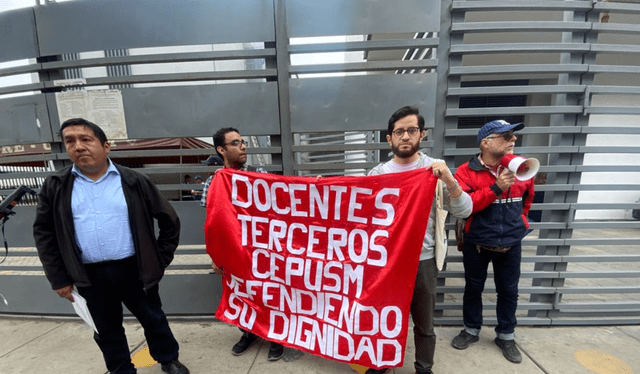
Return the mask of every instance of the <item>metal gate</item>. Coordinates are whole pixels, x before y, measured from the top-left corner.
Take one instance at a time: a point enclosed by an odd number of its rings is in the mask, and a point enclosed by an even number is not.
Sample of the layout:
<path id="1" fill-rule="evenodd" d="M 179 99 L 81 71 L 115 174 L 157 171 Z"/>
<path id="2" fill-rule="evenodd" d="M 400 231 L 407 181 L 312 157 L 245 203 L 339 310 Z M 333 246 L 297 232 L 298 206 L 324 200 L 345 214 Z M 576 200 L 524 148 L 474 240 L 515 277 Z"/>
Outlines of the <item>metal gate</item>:
<path id="1" fill-rule="evenodd" d="M 429 137 L 422 145 L 427 153 L 445 160 L 454 169 L 477 152 L 473 140 L 481 123 L 494 118 L 521 119 L 527 124 L 517 152 L 540 159 L 546 180 L 536 186 L 539 196 L 532 209 L 539 221 L 532 224 L 534 232 L 524 240 L 519 323 L 537 325 L 579 324 L 627 324 L 640 322 L 640 294 L 637 247 L 640 243 L 640 222 L 632 218 L 640 192 L 640 4 L 609 1 L 400 1 L 334 0 L 313 2 L 296 0 L 254 0 L 195 2 L 166 0 L 159 4 L 118 1 L 83 0 L 0 13 L 4 34 L 0 41 L 0 79 L 24 78 L 28 82 L 0 86 L 0 124 L 2 153 L 0 165 L 31 165 L 56 168 L 69 162 L 57 133 L 62 118 L 71 113 L 90 113 L 107 121 L 117 112 L 128 139 L 191 137 L 210 137 L 219 127 L 232 126 L 257 140 L 248 152 L 270 172 L 292 175 L 360 174 L 387 158 L 388 146 L 380 136 L 390 114 L 402 105 L 418 105 L 425 117 Z M 221 291 L 216 277 L 209 274 L 202 229 L 205 211 L 191 201 L 173 201 L 183 221 L 182 243 L 162 285 L 168 315 L 211 315 Z M 0 266 L 0 291 L 10 304 L 0 304 L 0 313 L 56 315 L 72 313 L 67 304 L 57 298 L 42 275 L 30 234 L 34 206 L 19 206 L 7 226 L 10 258 Z M 172 156 L 179 161 L 138 169 L 151 177 L 168 196 L 180 196 L 182 174 L 210 174 L 213 168 L 204 164 L 181 162 L 189 157 L 207 158 L 213 149 L 195 149 L 112 151 L 110 156 L 153 164 L 155 158 Z M 461 324 L 462 259 L 452 246 L 441 280 L 440 324 Z M 43 178 L 48 172 L 19 170 L 0 173 L 0 179 Z M 494 323 L 492 288 L 487 286 L 485 305 L 486 322 Z M 27 152 L 37 144 L 48 144 L 49 152 Z"/>

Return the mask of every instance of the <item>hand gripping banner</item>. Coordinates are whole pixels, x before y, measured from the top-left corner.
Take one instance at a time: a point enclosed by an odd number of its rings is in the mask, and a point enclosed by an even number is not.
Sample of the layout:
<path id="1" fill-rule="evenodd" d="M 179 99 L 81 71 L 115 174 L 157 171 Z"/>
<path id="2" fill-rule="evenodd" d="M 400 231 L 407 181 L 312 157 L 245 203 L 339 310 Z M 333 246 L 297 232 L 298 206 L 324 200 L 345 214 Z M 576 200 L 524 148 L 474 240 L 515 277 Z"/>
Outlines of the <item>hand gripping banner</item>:
<path id="1" fill-rule="evenodd" d="M 223 270 L 223 292 L 216 317 L 266 339 L 331 359 L 377 368 L 402 366 L 407 336 L 409 312 L 419 258 L 437 180 L 430 170 L 421 169 L 408 172 L 364 177 L 293 177 L 220 169 L 209 187 L 205 228 L 206 248 L 214 263 Z"/>

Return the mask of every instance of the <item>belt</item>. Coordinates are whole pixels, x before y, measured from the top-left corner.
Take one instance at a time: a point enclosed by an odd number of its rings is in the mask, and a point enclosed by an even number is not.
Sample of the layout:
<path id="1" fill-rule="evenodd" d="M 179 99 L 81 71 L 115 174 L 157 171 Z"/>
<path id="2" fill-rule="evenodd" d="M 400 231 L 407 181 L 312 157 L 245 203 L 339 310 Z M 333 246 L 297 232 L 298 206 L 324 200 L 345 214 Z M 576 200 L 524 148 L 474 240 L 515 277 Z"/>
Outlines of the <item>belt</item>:
<path id="1" fill-rule="evenodd" d="M 481 250 L 487 250 L 489 251 L 501 253 L 505 253 L 510 250 L 511 247 L 493 247 L 477 244 L 476 246 L 476 250 L 477 250 L 479 254 Z"/>

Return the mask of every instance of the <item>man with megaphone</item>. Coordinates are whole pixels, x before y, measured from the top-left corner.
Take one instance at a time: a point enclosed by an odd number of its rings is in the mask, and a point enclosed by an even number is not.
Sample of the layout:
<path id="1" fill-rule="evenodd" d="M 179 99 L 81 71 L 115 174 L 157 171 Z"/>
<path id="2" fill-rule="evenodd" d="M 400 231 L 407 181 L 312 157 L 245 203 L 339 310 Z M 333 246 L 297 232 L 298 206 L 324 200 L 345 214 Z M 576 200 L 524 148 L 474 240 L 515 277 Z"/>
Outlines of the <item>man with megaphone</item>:
<path id="1" fill-rule="evenodd" d="M 463 299 L 463 316 L 464 328 L 451 342 L 453 347 L 461 350 L 478 341 L 483 321 L 482 310 L 482 297 L 489 263 L 493 263 L 494 279 L 497 292 L 496 312 L 498 324 L 495 329 L 496 335 L 495 342 L 507 360 L 519 364 L 523 359 L 515 343 L 516 315 L 521 258 L 521 242 L 529 227 L 527 216 L 534 197 L 533 177 L 537 171 L 539 164 L 535 159 L 527 159 L 513 155 L 516 138 L 515 132 L 525 127 L 523 123 L 511 124 L 503 120 L 494 120 L 483 125 L 478 132 L 477 143 L 481 152 L 456 170 L 455 177 L 463 190 L 471 196 L 473 203 L 473 212 L 465 222 L 462 238 L 463 263 L 465 271 L 465 289 Z"/>

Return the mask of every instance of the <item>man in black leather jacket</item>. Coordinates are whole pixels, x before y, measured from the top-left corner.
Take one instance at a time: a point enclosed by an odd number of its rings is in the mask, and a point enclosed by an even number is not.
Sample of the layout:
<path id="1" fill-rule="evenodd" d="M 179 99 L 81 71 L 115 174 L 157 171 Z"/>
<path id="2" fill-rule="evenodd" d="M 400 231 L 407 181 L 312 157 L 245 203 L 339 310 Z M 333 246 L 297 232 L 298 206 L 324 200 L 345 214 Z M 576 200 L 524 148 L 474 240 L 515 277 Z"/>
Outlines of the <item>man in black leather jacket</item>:
<path id="1" fill-rule="evenodd" d="M 60 133 L 73 165 L 52 174 L 46 179 L 39 193 L 39 202 L 33 227 L 36 246 L 48 280 L 57 295 L 74 302 L 75 286 L 79 295 L 85 298 L 98 332 L 93 335 L 103 354 L 107 368 L 112 373 L 137 373 L 131 361 L 129 348 L 123 326 L 122 303 L 135 315 L 144 328 L 151 356 L 160 363 L 163 371 L 172 374 L 188 374 L 189 370 L 178 360 L 178 343 L 174 337 L 161 306 L 158 285 L 166 268 L 173 259 L 179 240 L 180 222 L 176 212 L 147 177 L 127 168 L 113 164 L 107 157 L 110 146 L 102 129 L 89 121 L 79 118 L 64 121 Z M 155 236 L 154 219 L 158 221 L 159 235 Z"/>

